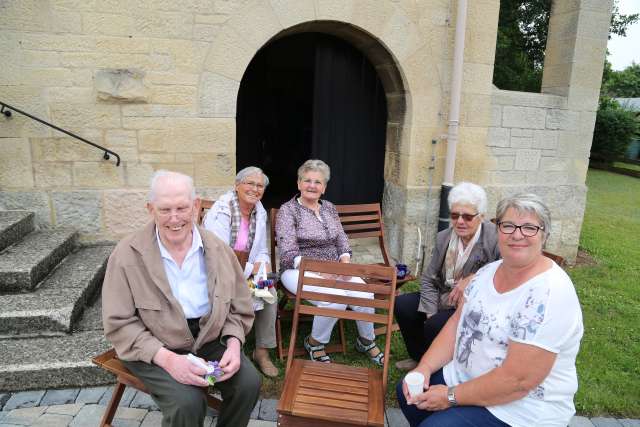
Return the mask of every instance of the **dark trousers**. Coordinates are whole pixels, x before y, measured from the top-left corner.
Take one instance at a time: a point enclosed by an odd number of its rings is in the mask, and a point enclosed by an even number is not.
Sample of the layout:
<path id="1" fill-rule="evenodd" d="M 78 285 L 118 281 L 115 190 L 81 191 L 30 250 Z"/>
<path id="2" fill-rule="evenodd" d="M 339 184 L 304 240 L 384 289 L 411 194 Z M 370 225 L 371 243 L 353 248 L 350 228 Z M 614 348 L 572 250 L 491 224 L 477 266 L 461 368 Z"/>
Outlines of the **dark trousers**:
<path id="1" fill-rule="evenodd" d="M 419 292 L 399 295 L 395 301 L 394 313 L 410 357 L 416 361 L 419 361 L 445 324 L 455 311 L 454 309 L 440 311 L 428 319 L 424 313 L 418 311 L 420 296 Z"/>
<path id="2" fill-rule="evenodd" d="M 162 427 L 189 427 L 202 426 L 207 412 L 207 402 L 202 390 L 198 387 L 179 383 L 164 370 L 157 365 L 139 361 L 131 362 L 123 361 L 127 368 L 140 378 L 150 392 L 153 399 L 159 407 L 163 414 Z M 241 353 L 241 365 L 239 370 L 229 379 L 214 385 L 222 394 L 223 401 L 217 422 L 217 427 L 228 427 L 247 426 L 251 413 L 259 397 L 261 382 L 260 376 L 253 365 L 245 356 Z M 217 340 L 205 344 L 196 355 L 206 360 L 221 360 L 226 347 Z"/>
<path id="3" fill-rule="evenodd" d="M 414 405 L 408 405 L 404 397 L 402 390 L 402 384 L 403 380 L 400 380 L 396 387 L 397 396 L 400 408 L 408 421 L 411 427 L 509 427 L 508 425 L 497 418 L 489 411 L 485 407 L 471 406 L 459 406 L 433 412 L 419 409 Z M 446 385 L 443 377 L 442 368 L 430 376 L 430 385 L 434 385 L 439 384 Z"/>

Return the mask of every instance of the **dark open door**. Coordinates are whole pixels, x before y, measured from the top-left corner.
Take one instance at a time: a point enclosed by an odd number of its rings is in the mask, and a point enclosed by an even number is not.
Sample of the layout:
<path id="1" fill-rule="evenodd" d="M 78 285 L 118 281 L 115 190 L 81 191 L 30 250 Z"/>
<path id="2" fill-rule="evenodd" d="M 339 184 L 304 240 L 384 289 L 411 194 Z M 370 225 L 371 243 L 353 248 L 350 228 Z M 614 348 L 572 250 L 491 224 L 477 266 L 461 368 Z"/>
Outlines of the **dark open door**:
<path id="1" fill-rule="evenodd" d="M 237 116 L 236 166 L 238 170 L 246 166 L 254 165 L 262 167 L 272 180 L 263 200 L 267 207 L 278 206 L 296 193 L 296 169 L 308 158 L 320 158 L 331 166 L 331 178 L 325 197 L 335 203 L 381 202 L 384 182 L 384 158 L 387 112 L 384 91 L 373 66 L 358 50 L 343 40 L 320 33 L 304 33 L 286 37 L 267 45 L 257 53 L 243 76 L 238 97 Z"/>

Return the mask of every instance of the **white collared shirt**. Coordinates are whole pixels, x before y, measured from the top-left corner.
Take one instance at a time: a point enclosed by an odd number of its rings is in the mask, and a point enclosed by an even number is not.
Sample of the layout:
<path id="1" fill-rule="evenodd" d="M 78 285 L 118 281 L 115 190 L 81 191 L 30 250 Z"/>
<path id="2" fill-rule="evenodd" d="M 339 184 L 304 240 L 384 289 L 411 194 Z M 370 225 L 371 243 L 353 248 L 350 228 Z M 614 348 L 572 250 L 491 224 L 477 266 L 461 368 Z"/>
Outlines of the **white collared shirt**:
<path id="1" fill-rule="evenodd" d="M 173 295 L 181 305 L 184 313 L 187 319 L 200 317 L 208 313 L 210 308 L 208 293 L 206 267 L 204 257 L 204 249 L 201 237 L 195 225 L 192 228 L 192 244 L 182 264 L 182 267 L 179 267 L 161 241 L 157 227 L 156 228 L 156 235 L 166 275 L 170 285 Z"/>

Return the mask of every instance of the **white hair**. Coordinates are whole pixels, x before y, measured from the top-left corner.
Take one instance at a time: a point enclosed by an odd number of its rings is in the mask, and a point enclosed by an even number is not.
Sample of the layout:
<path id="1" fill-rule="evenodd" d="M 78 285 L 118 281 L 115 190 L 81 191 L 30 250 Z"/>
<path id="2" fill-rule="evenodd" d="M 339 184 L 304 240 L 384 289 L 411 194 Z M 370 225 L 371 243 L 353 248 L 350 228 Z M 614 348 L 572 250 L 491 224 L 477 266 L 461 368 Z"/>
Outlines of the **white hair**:
<path id="1" fill-rule="evenodd" d="M 244 168 L 238 172 L 235 179 L 235 183 L 238 184 L 243 183 L 246 178 L 253 175 L 257 174 L 261 174 L 263 177 L 265 189 L 269 184 L 269 179 L 267 175 L 263 171 L 261 168 L 253 166 L 249 166 Z"/>
<path id="2" fill-rule="evenodd" d="M 298 180 L 301 181 L 304 175 L 308 172 L 318 172 L 322 174 L 324 179 L 324 185 L 326 185 L 330 178 L 330 169 L 328 165 L 324 161 L 317 159 L 309 159 L 302 164 L 299 168 L 297 172 L 298 176 Z"/>
<path id="3" fill-rule="evenodd" d="M 448 196 L 448 205 L 450 211 L 454 204 L 464 204 L 473 206 L 478 211 L 476 212 L 484 216 L 487 210 L 487 197 L 483 188 L 476 184 L 468 182 L 461 182 L 452 188 Z"/>
<path id="4" fill-rule="evenodd" d="M 193 201 L 196 197 L 195 187 L 194 186 L 193 179 L 188 175 L 177 172 L 165 170 L 156 170 L 151 179 L 148 200 L 150 203 L 154 202 L 159 182 L 162 178 L 168 178 L 175 182 L 181 182 L 186 184 L 189 190 L 190 199 Z"/>

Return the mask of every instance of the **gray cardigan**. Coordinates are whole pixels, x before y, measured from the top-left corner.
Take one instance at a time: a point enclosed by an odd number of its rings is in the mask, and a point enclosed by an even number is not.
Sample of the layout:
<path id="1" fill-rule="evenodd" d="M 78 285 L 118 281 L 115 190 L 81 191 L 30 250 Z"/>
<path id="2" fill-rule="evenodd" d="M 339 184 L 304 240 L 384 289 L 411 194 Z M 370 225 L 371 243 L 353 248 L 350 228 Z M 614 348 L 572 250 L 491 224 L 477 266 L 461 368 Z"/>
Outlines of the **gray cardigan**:
<path id="1" fill-rule="evenodd" d="M 452 288 L 446 285 L 444 265 L 444 260 L 453 228 L 449 228 L 438 233 L 430 264 L 421 277 L 420 301 L 418 310 L 430 316 L 435 314 L 440 310 L 454 308 L 448 304 L 448 297 Z M 496 226 L 489 221 L 483 221 L 480 236 L 463 268 L 462 278 L 475 272 L 483 266 L 501 258 L 497 244 L 497 233 Z"/>

